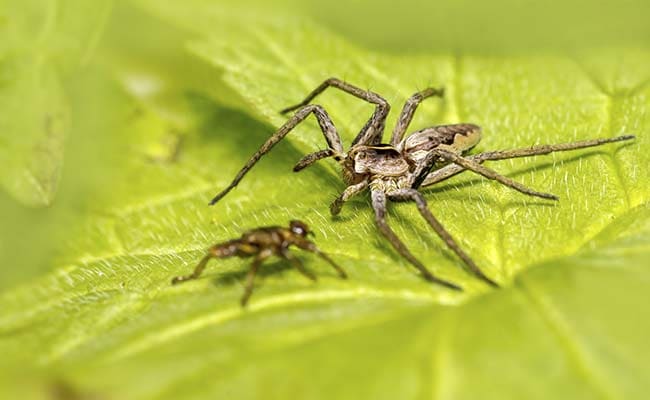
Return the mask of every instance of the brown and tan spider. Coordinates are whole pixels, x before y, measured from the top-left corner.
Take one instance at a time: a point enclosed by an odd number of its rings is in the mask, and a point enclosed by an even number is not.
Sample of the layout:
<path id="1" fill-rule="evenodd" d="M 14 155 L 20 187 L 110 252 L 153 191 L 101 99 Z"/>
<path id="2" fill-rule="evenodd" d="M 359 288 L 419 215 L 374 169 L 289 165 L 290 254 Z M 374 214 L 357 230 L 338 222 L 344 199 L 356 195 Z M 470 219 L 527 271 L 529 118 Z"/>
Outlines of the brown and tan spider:
<path id="1" fill-rule="evenodd" d="M 209 205 L 215 204 L 237 185 L 258 160 L 310 114 L 315 115 L 329 148 L 305 155 L 294 167 L 294 171 L 299 171 L 324 158 L 332 157 L 341 165 L 343 178 L 348 186 L 329 207 L 332 215 L 339 214 L 344 203 L 353 196 L 370 189 L 376 224 L 397 252 L 417 268 L 425 279 L 458 290 L 462 290 L 459 286 L 436 277 L 412 254 L 387 223 L 385 218 L 387 201 L 414 201 L 421 215 L 445 243 L 460 258 L 473 274 L 492 286 L 499 286 L 494 280 L 485 275 L 432 214 L 418 188 L 434 185 L 463 171 L 468 170 L 498 182 L 525 194 L 551 200 L 558 200 L 558 196 L 533 190 L 482 165 L 484 161 L 509 159 L 591 147 L 609 143 L 635 139 L 632 135 L 615 137 L 500 151 L 491 151 L 465 157 L 465 153 L 475 146 L 481 139 L 481 130 L 479 126 L 466 123 L 428 127 L 412 133 L 404 138 L 407 129 L 420 102 L 429 97 L 443 97 L 444 89 L 429 88 L 415 94 L 406 101 L 393 131 L 390 144 L 381 143 L 390 104 L 377 93 L 367 91 L 336 78 L 330 78 L 323 82 L 300 103 L 282 110 L 282 114 L 298 110 L 278 131 L 267 140 L 238 173 L 230 185 L 213 198 Z M 327 113 L 321 106 L 308 103 L 330 86 L 336 88 L 375 105 L 375 111 L 356 137 L 348 151 L 344 150 L 339 134 Z"/>

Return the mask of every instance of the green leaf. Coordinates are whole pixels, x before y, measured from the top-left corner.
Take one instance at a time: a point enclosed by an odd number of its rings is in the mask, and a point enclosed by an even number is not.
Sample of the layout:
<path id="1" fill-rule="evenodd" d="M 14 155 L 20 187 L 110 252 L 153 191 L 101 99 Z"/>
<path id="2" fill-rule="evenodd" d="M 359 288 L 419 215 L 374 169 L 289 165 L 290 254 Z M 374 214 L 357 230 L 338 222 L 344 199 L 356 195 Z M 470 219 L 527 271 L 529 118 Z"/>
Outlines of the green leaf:
<path id="1" fill-rule="evenodd" d="M 32 206 L 43 206 L 51 203 L 58 187 L 63 157 L 64 137 L 68 122 L 68 114 L 60 81 L 56 72 L 47 67 L 41 67 L 42 62 L 29 58 L 25 59 L 14 58 L 10 60 L 0 61 L 0 73 L 6 77 L 5 84 L 0 84 L 0 107 L 3 111 L 0 121 L 0 164 L 2 168 L 0 180 L 7 191 L 24 204 Z M 29 108 L 25 107 L 25 102 L 30 104 Z"/>
<path id="2" fill-rule="evenodd" d="M 132 98 L 144 109 L 157 116 L 160 121 L 157 128 L 149 130 L 148 139 L 144 141 L 141 150 L 148 157 L 157 162 L 174 162 L 186 134 L 192 130 L 195 120 L 187 98 L 187 93 L 198 92 L 206 94 L 224 104 L 234 107 L 241 107 L 240 97 L 219 79 L 215 79 L 214 70 L 210 65 L 197 58 L 187 56 L 183 46 L 192 36 L 183 29 L 173 28 L 161 21 L 153 18 L 126 2 L 115 9 L 112 23 L 107 27 L 106 38 L 102 53 L 115 79 Z M 133 26 L 139 26 L 137 30 L 130 29 Z"/>
<path id="3" fill-rule="evenodd" d="M 58 188 L 64 157 L 64 141 L 71 124 L 71 113 L 63 81 L 69 74 L 88 62 L 101 35 L 102 27 L 110 12 L 111 0 L 105 0 L 92 4 L 73 0 L 61 1 L 50 0 L 45 2 L 29 0 L 13 4 L 2 4 L 0 30 L 3 42 L 0 46 L 0 109 L 4 110 L 0 116 L 0 183 L 10 195 L 25 205 L 39 207 L 51 205 Z"/>
<path id="4" fill-rule="evenodd" d="M 239 29 L 237 38 L 208 36 L 191 43 L 192 52 L 223 70 L 223 79 L 248 103 L 251 112 L 276 128 L 285 121 L 276 111 L 299 101 L 324 78 L 335 75 L 385 95 L 396 111 L 410 94 L 429 85 L 447 87 L 446 100 L 430 100 L 419 109 L 412 129 L 439 123 L 474 122 L 484 126 L 484 139 L 476 151 L 517 147 L 631 133 L 639 135 L 631 144 L 491 164 L 494 168 L 530 186 L 561 195 L 558 205 L 532 200 L 499 185 L 466 174 L 425 192 L 431 209 L 487 274 L 504 283 L 503 289 L 491 290 L 463 271 L 460 263 L 424 225 L 411 204 L 391 206 L 390 222 L 422 261 L 440 276 L 459 283 L 467 290 L 460 294 L 423 282 L 377 233 L 367 199 L 362 196 L 345 205 L 341 219 L 332 220 L 327 213 L 330 200 L 345 187 L 328 161 L 295 175 L 290 169 L 303 153 L 325 146 L 315 123 L 306 123 L 270 153 L 230 195 L 212 209 L 206 202 L 223 187 L 274 129 L 242 112 L 215 104 L 206 95 L 191 95 L 191 109 L 202 121 L 186 140 L 176 163 L 155 164 L 132 154 L 126 180 L 115 182 L 111 199 L 92 216 L 66 262 L 44 277 L 0 296 L 0 351 L 7 369 L 31 364 L 30 376 L 46 388 L 63 381 L 81 393 L 121 399 L 264 398 L 514 398 L 645 398 L 650 358 L 645 342 L 650 329 L 645 291 L 649 278 L 646 259 L 650 256 L 650 208 L 647 76 L 629 75 L 626 68 L 611 76 L 606 63 L 580 63 L 564 57 L 392 56 L 364 51 L 314 26 L 282 24 L 274 26 L 260 25 Z M 189 272 L 209 245 L 238 236 L 243 230 L 261 225 L 282 224 L 297 217 L 315 228 L 317 243 L 347 270 L 351 279 L 342 281 L 316 257 L 303 256 L 308 267 L 320 276 L 315 285 L 282 262 L 265 264 L 248 310 L 238 307 L 248 260 L 234 259 L 211 263 L 202 280 L 171 287 L 170 277 Z M 333 91 L 319 97 L 348 144 L 373 108 Z M 146 110 L 133 118 L 126 132 L 135 145 L 155 126 L 157 118 Z M 645 57 L 630 55 L 627 65 L 640 66 Z"/>

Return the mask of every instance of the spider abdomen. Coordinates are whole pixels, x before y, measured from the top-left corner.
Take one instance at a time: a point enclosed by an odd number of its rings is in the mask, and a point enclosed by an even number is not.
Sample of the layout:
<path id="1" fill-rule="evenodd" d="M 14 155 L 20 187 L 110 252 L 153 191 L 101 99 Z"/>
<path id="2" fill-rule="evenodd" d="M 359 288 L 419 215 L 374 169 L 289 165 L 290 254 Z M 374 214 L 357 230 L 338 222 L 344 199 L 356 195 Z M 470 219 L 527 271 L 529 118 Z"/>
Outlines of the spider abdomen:
<path id="1" fill-rule="evenodd" d="M 481 140 L 481 128 L 474 124 L 464 123 L 460 124 L 443 125 L 426 128 L 413 133 L 404 140 L 402 146 L 404 153 L 408 154 L 409 158 L 416 162 L 422 159 L 431 150 L 441 145 L 446 145 L 452 147 L 460 153 L 466 152 L 475 146 Z"/>

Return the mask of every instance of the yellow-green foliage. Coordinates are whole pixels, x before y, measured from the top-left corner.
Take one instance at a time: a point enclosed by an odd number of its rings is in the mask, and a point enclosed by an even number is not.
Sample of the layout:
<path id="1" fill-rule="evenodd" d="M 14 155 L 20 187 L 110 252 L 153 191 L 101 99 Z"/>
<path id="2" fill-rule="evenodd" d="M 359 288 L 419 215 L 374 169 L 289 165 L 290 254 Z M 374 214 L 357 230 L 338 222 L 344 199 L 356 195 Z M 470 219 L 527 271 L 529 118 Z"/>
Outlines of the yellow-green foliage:
<path id="1" fill-rule="evenodd" d="M 0 44 L 0 182 L 6 191 L 0 199 L 0 397 L 49 399 L 66 392 L 77 398 L 126 399 L 644 399 L 650 376 L 648 285 L 650 248 L 650 49 L 640 1 L 637 9 L 578 2 L 536 10 L 515 8 L 520 2 L 503 1 L 475 8 L 467 1 L 433 7 L 407 3 L 399 14 L 384 2 L 283 2 L 134 1 L 97 2 L 20 1 L 0 9 L 0 30 L 8 39 Z M 417 113 L 411 129 L 442 123 L 474 122 L 485 130 L 478 152 L 635 133 L 637 141 L 588 150 L 489 164 L 529 186 L 561 196 L 558 204 L 533 199 L 467 173 L 425 191 L 432 211 L 487 273 L 505 285 L 493 291 L 462 270 L 461 263 L 422 222 L 412 204 L 392 205 L 390 222 L 422 261 L 440 276 L 461 284 L 467 291 L 458 294 L 425 282 L 378 235 L 367 198 L 360 196 L 346 205 L 339 219 L 329 217 L 329 204 L 344 186 L 331 159 L 295 175 L 290 168 L 305 153 L 326 146 L 314 121 L 303 124 L 251 171 L 238 188 L 212 209 L 206 205 L 285 118 L 277 111 L 295 103 L 330 75 L 383 94 L 393 106 L 389 129 L 406 97 L 427 86 L 445 86 L 446 99 L 426 101 Z M 172 288 L 170 278 L 190 271 L 209 245 L 238 236 L 245 228 L 285 223 L 298 217 L 315 229 L 317 241 L 351 276 L 343 282 L 318 257 L 303 255 L 307 267 L 319 273 L 316 285 L 282 262 L 264 265 L 248 310 L 238 307 L 248 260 L 233 259 L 211 263 L 202 279 Z M 348 145 L 372 111 L 372 107 L 333 90 L 319 97 Z M 597 28 L 614 29 L 624 16 L 628 27 L 619 43 Z"/>

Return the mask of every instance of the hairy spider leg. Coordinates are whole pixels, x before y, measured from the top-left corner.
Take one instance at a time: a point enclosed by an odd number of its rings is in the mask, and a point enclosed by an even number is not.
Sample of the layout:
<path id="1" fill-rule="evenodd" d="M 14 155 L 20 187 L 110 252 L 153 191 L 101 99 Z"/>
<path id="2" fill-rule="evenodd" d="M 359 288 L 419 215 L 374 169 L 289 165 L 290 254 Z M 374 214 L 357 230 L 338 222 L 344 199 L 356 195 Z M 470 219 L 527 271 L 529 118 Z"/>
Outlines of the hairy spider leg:
<path id="1" fill-rule="evenodd" d="M 312 153 L 308 154 L 298 161 L 293 168 L 293 172 L 298 172 L 303 169 L 310 166 L 316 162 L 322 159 L 330 157 L 334 155 L 334 150 L 327 148 L 329 149 L 325 149 Z"/>
<path id="2" fill-rule="evenodd" d="M 536 197 L 553 200 L 559 200 L 558 196 L 548 193 L 538 192 L 525 186 L 524 185 L 509 178 L 499 174 L 495 171 L 488 168 L 470 159 L 462 157 L 453 151 L 443 148 L 441 146 L 432 150 L 431 152 L 445 159 L 461 166 L 466 169 L 483 176 L 488 179 L 495 180 L 500 183 L 524 194 Z"/>
<path id="3" fill-rule="evenodd" d="M 419 188 L 424 180 L 430 175 L 428 171 L 442 158 L 455 164 L 450 164 L 463 168 L 457 172 L 467 169 L 490 179 L 494 179 L 507 186 L 514 188 L 523 193 L 543 198 L 557 200 L 557 196 L 550 194 L 537 192 L 517 182 L 481 165 L 472 159 L 463 157 L 458 154 L 458 150 L 446 145 L 440 145 L 427 153 L 425 157 L 419 162 L 416 168 L 410 177 L 409 186 L 414 189 Z M 446 166 L 441 169 L 447 169 L 450 166 Z"/>
<path id="4" fill-rule="evenodd" d="M 276 133 L 272 135 L 248 161 L 245 165 L 238 173 L 229 186 L 219 193 L 210 201 L 209 205 L 213 205 L 222 198 L 239 183 L 249 170 L 258 162 L 261 157 L 267 153 L 293 129 L 308 116 L 312 113 L 317 119 L 322 130 L 329 147 L 338 153 L 343 153 L 343 148 L 338 133 L 326 111 L 321 106 L 315 105 L 308 105 L 296 112 Z"/>
<path id="5" fill-rule="evenodd" d="M 333 87 L 370 103 L 376 105 L 375 110 L 370 118 L 353 141 L 352 145 L 358 144 L 371 145 L 381 143 L 385 126 L 385 120 L 390 110 L 390 106 L 386 100 L 377 93 L 367 90 L 362 89 L 337 78 L 329 78 L 322 83 L 315 89 L 301 102 L 280 111 L 284 114 L 299 108 L 308 104 L 317 96 L 328 88 Z"/>
<path id="6" fill-rule="evenodd" d="M 345 202 L 354 196 L 364 191 L 369 185 L 368 179 L 366 179 L 354 185 L 348 186 L 334 201 L 330 206 L 330 211 L 332 216 L 335 216 L 339 214 Z"/>
<path id="7" fill-rule="evenodd" d="M 435 217 L 428 208 L 425 198 L 416 189 L 403 189 L 388 197 L 392 200 L 400 201 L 409 200 L 415 202 L 418 210 L 422 216 L 445 243 L 465 264 L 472 273 L 493 287 L 500 287 L 495 281 L 486 276 L 471 258 L 462 249 L 439 221 Z"/>
<path id="8" fill-rule="evenodd" d="M 427 98 L 436 96 L 437 97 L 444 98 L 444 88 L 429 88 L 416 93 L 407 100 L 402 110 L 394 127 L 390 143 L 392 147 L 397 147 L 401 141 L 412 119 L 417 108 L 422 101 Z"/>
<path id="9" fill-rule="evenodd" d="M 434 282 L 454 290 L 462 290 L 462 288 L 454 284 L 436 277 L 416 258 L 410 252 L 401 240 L 397 236 L 387 223 L 386 218 L 386 204 L 387 196 L 382 190 L 371 190 L 372 205 L 375 212 L 376 223 L 380 231 L 398 253 L 405 258 L 420 271 L 423 277 L 430 282 Z"/>
<path id="10" fill-rule="evenodd" d="M 294 243 L 295 245 L 302 250 L 307 251 L 313 253 L 317 255 L 328 263 L 338 272 L 339 276 L 343 279 L 347 279 L 347 275 L 343 269 L 330 258 L 327 254 L 323 252 L 312 242 L 305 239 L 295 240 Z"/>
<path id="11" fill-rule="evenodd" d="M 421 186 L 426 177 L 430 175 L 429 171 L 434 167 L 435 163 L 439 160 L 439 156 L 434 151 L 429 151 L 426 155 L 417 165 L 415 169 L 409 178 L 408 184 L 410 188 L 416 189 Z M 457 164 L 449 164 L 454 166 Z M 447 166 L 443 167 L 446 168 Z"/>
<path id="12" fill-rule="evenodd" d="M 596 139 L 549 145 L 539 145 L 526 148 L 485 152 L 470 156 L 465 158 L 477 163 L 482 163 L 486 161 L 500 160 L 549 154 L 554 152 L 569 151 L 598 146 L 611 143 L 636 139 L 634 135 L 624 135 L 612 138 Z M 456 164 L 451 164 L 429 173 L 423 180 L 421 184 L 424 187 L 430 186 L 452 177 L 466 170 L 463 166 Z"/>

